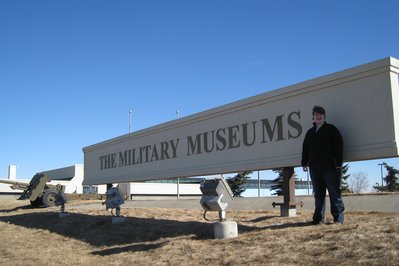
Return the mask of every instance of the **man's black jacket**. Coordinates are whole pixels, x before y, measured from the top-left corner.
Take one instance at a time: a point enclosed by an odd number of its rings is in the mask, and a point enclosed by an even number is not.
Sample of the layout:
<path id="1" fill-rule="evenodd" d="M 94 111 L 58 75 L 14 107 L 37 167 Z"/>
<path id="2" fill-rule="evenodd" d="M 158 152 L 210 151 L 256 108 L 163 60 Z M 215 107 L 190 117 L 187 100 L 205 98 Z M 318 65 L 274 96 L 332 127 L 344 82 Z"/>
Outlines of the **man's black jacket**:
<path id="1" fill-rule="evenodd" d="M 316 125 L 307 131 L 303 144 L 302 155 L 302 166 L 310 166 L 321 163 L 329 163 L 333 162 L 336 167 L 342 167 L 343 159 L 343 140 L 341 135 L 337 128 L 333 124 L 324 123 L 316 133 Z"/>

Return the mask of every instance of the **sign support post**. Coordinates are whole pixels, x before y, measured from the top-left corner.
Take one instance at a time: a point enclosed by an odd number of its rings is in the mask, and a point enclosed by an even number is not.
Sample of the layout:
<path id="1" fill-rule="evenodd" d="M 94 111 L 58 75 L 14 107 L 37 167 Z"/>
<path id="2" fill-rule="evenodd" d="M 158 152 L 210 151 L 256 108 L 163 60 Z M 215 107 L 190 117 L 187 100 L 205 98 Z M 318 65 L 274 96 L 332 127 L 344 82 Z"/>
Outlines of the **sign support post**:
<path id="1" fill-rule="evenodd" d="M 294 168 L 292 167 L 283 167 L 283 203 L 278 203 L 274 202 L 272 203 L 273 207 L 273 208 L 277 205 L 281 206 L 280 207 L 280 213 L 281 217 L 295 217 L 296 215 L 296 205 L 300 205 L 301 207 L 303 206 L 303 202 L 296 203 L 295 200 L 295 175 Z"/>

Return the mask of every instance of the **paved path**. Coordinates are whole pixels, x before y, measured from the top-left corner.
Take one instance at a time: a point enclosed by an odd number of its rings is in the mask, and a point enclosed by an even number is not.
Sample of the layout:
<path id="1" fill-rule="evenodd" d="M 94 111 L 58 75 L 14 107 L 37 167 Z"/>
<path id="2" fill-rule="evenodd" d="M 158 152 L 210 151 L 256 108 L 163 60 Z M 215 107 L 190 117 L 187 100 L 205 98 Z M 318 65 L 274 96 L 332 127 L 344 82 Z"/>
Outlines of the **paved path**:
<path id="1" fill-rule="evenodd" d="M 376 194 L 350 195 L 344 196 L 343 199 L 345 205 L 346 211 L 369 211 L 392 212 L 399 212 L 399 193 L 387 193 L 385 194 Z M 146 200 L 135 200 L 127 201 L 120 207 L 158 208 L 171 208 L 186 209 L 203 210 L 200 204 L 198 199 Z M 233 200 L 229 205 L 228 210 L 273 210 L 272 203 L 275 202 L 283 202 L 282 197 L 263 197 L 259 198 L 238 198 Z M 312 196 L 297 196 L 296 198 L 297 202 L 303 201 L 303 210 L 314 210 L 314 200 Z M 88 208 L 104 208 L 100 203 L 96 204 L 84 205 Z M 327 207 L 327 212 L 329 212 L 329 201 L 326 197 Z M 298 206 L 298 211 L 302 208 Z"/>

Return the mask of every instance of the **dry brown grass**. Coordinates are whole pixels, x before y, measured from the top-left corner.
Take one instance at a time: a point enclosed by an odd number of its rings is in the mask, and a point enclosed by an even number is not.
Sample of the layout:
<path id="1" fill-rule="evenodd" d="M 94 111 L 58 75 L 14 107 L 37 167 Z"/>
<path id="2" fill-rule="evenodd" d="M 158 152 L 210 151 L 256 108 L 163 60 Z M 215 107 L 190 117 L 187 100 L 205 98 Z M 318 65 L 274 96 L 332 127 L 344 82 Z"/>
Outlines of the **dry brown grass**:
<path id="1" fill-rule="evenodd" d="M 33 209 L 26 207 L 27 201 L 0 200 L 0 265 L 110 265 L 125 265 L 129 264 L 140 265 L 184 265 L 399 265 L 399 213 L 355 212 L 347 213 L 345 225 L 330 224 L 317 226 L 307 224 L 311 217 L 311 212 L 301 211 L 296 218 L 281 218 L 278 212 L 236 211 L 226 213 L 229 219 L 237 221 L 239 228 L 239 235 L 236 239 L 222 240 L 213 240 L 213 224 L 203 220 L 201 211 L 174 209 L 123 208 L 122 212 L 127 218 L 126 224 L 112 225 L 110 213 L 104 210 L 74 207 L 80 201 L 68 205 L 69 217 L 59 219 L 57 208 L 43 209 Z"/>

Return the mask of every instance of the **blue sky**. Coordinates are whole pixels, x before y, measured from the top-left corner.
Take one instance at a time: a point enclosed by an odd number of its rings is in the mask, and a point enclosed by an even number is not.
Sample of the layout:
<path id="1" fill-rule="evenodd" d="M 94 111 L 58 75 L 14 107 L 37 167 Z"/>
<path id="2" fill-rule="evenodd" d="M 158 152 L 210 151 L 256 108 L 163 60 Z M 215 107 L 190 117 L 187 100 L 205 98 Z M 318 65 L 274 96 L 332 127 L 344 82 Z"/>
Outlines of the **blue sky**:
<path id="1" fill-rule="evenodd" d="M 1 0 L 0 5 L 0 87 L 1 91 L 0 120 L 0 177 L 6 177 L 8 164 L 18 165 L 17 177 L 29 178 L 39 171 L 63 167 L 83 162 L 83 147 L 127 133 L 129 110 L 133 109 L 133 131 L 175 119 L 177 110 L 185 116 L 241 99 L 389 56 L 399 58 L 398 1 L 237 1 L 233 0 L 173 1 L 103 1 L 99 0 L 41 1 Z M 350 172 L 361 171 L 368 173 L 371 185 L 380 180 L 380 162 L 386 161 L 399 169 L 399 159 L 392 159 L 350 164 Z"/>

